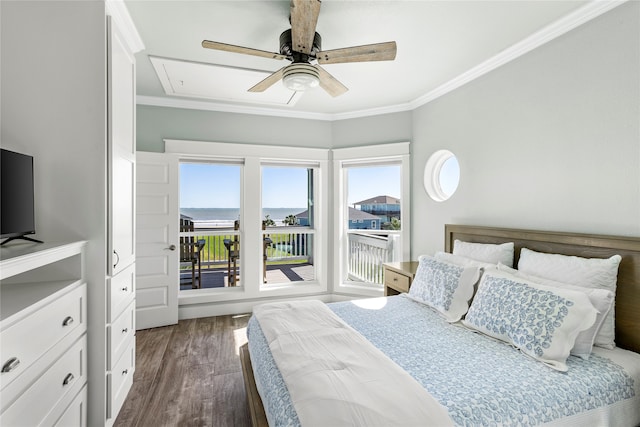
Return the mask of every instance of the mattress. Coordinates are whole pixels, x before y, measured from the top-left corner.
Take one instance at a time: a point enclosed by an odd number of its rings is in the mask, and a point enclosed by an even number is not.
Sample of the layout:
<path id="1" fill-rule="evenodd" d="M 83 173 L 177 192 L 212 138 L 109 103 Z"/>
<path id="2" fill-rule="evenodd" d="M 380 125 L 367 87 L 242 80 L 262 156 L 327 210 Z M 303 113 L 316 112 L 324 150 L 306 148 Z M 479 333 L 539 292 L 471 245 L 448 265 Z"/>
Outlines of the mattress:
<path id="1" fill-rule="evenodd" d="M 568 372 L 555 371 L 506 344 L 472 331 L 459 324 L 448 324 L 432 309 L 401 295 L 388 297 L 327 304 L 332 311 L 406 371 L 446 408 L 452 420 L 459 426 L 512 425 L 597 425 L 634 426 L 640 424 L 640 355 L 623 349 L 605 350 L 598 347 L 587 361 L 571 355 L 567 361 Z M 257 387 L 263 402 L 270 426 L 299 426 L 300 422 L 257 319 L 251 318 L 247 330 L 250 355 Z"/>

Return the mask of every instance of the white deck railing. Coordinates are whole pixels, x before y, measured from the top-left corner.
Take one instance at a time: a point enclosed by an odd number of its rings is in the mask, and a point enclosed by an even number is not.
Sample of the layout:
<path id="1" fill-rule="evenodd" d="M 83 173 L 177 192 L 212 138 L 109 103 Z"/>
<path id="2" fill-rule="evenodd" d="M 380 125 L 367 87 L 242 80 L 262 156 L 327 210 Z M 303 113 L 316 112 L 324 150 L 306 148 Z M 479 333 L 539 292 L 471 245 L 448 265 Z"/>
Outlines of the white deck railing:
<path id="1" fill-rule="evenodd" d="M 393 261 L 393 240 L 386 236 L 361 233 L 349 233 L 348 246 L 348 274 L 350 279 L 365 282 L 377 284 L 383 284 L 384 279 L 383 274 L 383 263 Z"/>
<path id="2" fill-rule="evenodd" d="M 348 242 L 348 279 L 375 284 L 383 284 L 383 263 L 394 260 L 393 235 L 377 235 L 360 232 L 350 232 Z M 264 250 L 268 261 L 296 261 L 305 260 L 312 263 L 313 233 L 305 232 L 296 232 L 290 228 L 284 232 L 267 230 L 264 235 Z M 181 233 L 181 236 L 194 236 L 195 240 L 204 240 L 205 244 L 200 253 L 201 267 L 204 269 L 227 266 L 229 253 L 224 243 L 225 239 L 232 240 L 237 237 L 240 241 L 241 248 L 242 242 L 237 231 L 207 229 L 188 233 Z"/>

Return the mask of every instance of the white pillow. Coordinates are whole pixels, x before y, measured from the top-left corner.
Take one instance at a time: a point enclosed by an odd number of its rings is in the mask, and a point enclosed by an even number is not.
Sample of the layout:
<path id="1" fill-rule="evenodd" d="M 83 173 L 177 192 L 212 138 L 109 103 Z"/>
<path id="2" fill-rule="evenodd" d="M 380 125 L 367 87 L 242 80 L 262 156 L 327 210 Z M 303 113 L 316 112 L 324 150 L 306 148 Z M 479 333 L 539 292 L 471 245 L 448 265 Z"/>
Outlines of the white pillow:
<path id="1" fill-rule="evenodd" d="M 463 324 L 488 335 L 511 344 L 518 348 L 524 353 L 559 371 L 568 371 L 566 360 L 579 333 L 591 327 L 595 320 L 597 312 L 584 293 L 558 288 L 553 288 L 538 284 L 498 272 L 488 272 L 483 275 L 476 294 L 465 318 Z"/>
<path id="2" fill-rule="evenodd" d="M 466 313 L 469 307 L 469 301 L 473 295 L 475 284 L 479 280 L 480 272 L 480 267 L 464 267 L 437 260 L 432 257 L 424 255 L 419 258 L 419 265 L 408 294 L 410 298 L 430 306 L 439 311 L 448 322 L 457 322 Z"/>
<path id="3" fill-rule="evenodd" d="M 453 254 L 473 259 L 477 261 L 485 262 L 495 264 L 501 263 L 508 266 L 513 266 L 514 250 L 514 243 L 510 242 L 501 244 L 495 244 L 473 243 L 456 240 L 454 240 Z"/>
<path id="4" fill-rule="evenodd" d="M 542 253 L 523 248 L 520 255 L 518 270 L 532 275 L 582 287 L 594 289 L 603 289 L 611 291 L 615 297 L 618 267 L 622 259 L 620 255 L 615 255 L 607 259 L 591 258 Z M 612 306 L 595 338 L 594 345 L 610 349 L 615 348 L 615 310 Z"/>
<path id="5" fill-rule="evenodd" d="M 600 329 L 607 315 L 613 306 L 614 298 L 613 292 L 603 289 L 591 289 L 568 284 L 530 275 L 504 265 L 499 263 L 498 270 L 512 275 L 516 278 L 520 278 L 554 288 L 558 288 L 567 289 L 584 293 L 589 299 L 591 303 L 598 312 L 596 319 L 592 327 L 579 333 L 570 354 L 587 359 L 591 353 L 596 335 Z"/>
<path id="6" fill-rule="evenodd" d="M 484 269 L 496 268 L 496 264 L 474 260 L 470 258 L 445 252 L 437 252 L 434 256 L 435 259 L 465 267 L 473 266 L 474 267 L 481 267 Z"/>

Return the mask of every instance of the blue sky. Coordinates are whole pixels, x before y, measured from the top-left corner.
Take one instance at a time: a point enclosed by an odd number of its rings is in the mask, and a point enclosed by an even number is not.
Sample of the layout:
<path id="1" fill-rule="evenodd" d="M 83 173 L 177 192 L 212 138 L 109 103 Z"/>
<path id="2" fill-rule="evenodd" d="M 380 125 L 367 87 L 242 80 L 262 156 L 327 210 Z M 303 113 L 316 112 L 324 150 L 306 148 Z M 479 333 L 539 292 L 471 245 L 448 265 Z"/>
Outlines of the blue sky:
<path id="1" fill-rule="evenodd" d="M 180 208 L 238 208 L 240 204 L 240 182 L 241 166 L 200 163 L 180 163 Z M 263 167 L 263 191 L 262 195 L 263 207 L 272 208 L 304 208 L 307 204 L 307 174 L 305 168 L 289 167 Z M 348 204 L 380 195 L 386 195 L 400 198 L 400 166 L 395 166 L 350 168 L 348 174 Z"/>
<path id="2" fill-rule="evenodd" d="M 396 198 L 400 198 L 401 187 L 400 182 L 400 166 L 377 166 L 375 167 L 356 167 L 348 169 L 348 204 L 352 205 L 357 202 L 381 195 L 391 196 Z"/>
<path id="3" fill-rule="evenodd" d="M 453 194 L 456 190 L 459 182 L 459 177 L 460 173 L 459 164 L 457 159 L 454 155 L 446 161 L 442 166 L 440 173 L 440 185 L 443 192 L 449 196 Z"/>

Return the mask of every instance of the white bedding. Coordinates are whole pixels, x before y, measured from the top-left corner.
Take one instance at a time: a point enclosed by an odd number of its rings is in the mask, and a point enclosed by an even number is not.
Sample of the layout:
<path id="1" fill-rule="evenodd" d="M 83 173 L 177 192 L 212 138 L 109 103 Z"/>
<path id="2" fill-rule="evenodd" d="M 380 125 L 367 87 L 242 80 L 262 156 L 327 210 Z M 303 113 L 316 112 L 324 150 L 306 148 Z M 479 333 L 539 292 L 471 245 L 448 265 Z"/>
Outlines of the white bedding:
<path id="1" fill-rule="evenodd" d="M 562 419 L 561 423 L 551 423 L 546 425 L 552 426 L 556 425 L 559 427 L 579 427 L 592 426 L 596 427 L 607 426 L 636 426 L 640 425 L 640 354 L 618 348 L 610 350 L 598 347 L 594 347 L 593 354 L 603 357 L 612 361 L 621 366 L 634 379 L 635 397 L 609 405 L 587 411 L 580 414 Z"/>
<path id="2" fill-rule="evenodd" d="M 301 424 L 305 426 L 376 426 L 399 425 L 407 426 L 420 425 L 427 419 L 439 426 L 453 426 L 446 410 L 419 383 L 359 334 L 347 325 L 322 303 L 318 301 L 300 301 L 291 303 L 272 303 L 259 306 L 253 311 L 265 336 L 274 359 L 281 373 Z"/>
<path id="3" fill-rule="evenodd" d="M 447 324 L 434 311 L 403 296 L 328 304 L 332 311 L 411 376 L 446 408 L 455 425 L 477 426 L 491 425 L 514 426 L 537 425 L 578 426 L 640 426 L 640 354 L 618 349 L 611 350 L 597 349 L 588 361 L 573 356 L 568 359 L 569 371 L 565 373 L 556 372 L 505 344 L 472 332 L 463 327 Z M 248 327 L 249 347 L 257 385 L 271 426 L 306 426 L 291 405 L 291 397 L 275 364 L 260 325 L 253 317 Z M 420 425 L 434 425 L 430 418 Z M 395 393 L 406 397 L 407 393 L 398 389 Z M 386 425 L 403 425 L 390 422 Z"/>

